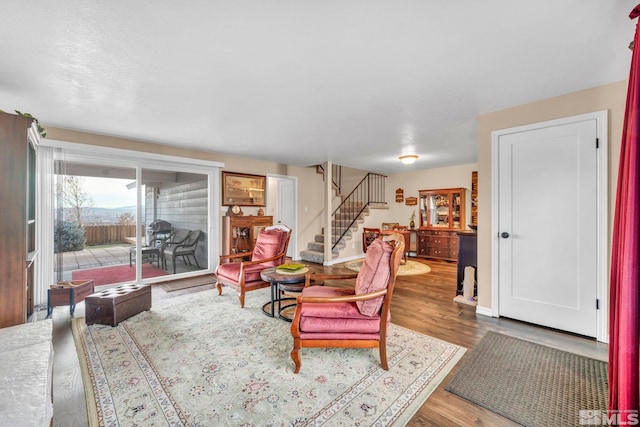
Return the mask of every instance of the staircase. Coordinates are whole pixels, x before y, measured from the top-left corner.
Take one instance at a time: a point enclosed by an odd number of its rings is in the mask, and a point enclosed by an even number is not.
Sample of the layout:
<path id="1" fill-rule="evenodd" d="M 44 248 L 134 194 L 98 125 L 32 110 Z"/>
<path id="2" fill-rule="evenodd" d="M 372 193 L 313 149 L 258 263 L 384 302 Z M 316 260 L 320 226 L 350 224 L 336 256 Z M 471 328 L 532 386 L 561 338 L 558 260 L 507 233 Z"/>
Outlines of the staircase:
<path id="1" fill-rule="evenodd" d="M 331 219 L 332 236 L 331 240 L 332 246 L 331 253 L 332 259 L 338 258 L 341 250 L 352 239 L 353 233 L 357 231 L 360 224 L 364 222 L 364 217 L 368 215 L 370 207 L 382 205 L 386 206 L 384 186 L 386 176 L 368 173 L 348 196 L 344 197 L 340 205 L 333 213 Z M 309 243 L 307 249 L 300 252 L 301 260 L 320 264 L 324 264 L 324 227 L 320 234 L 315 235 L 314 241 Z"/>
<path id="2" fill-rule="evenodd" d="M 332 217 L 332 227 L 333 235 L 331 241 L 333 245 L 331 253 L 333 259 L 338 258 L 340 249 L 346 247 L 347 241 L 351 240 L 352 236 L 358 229 L 360 224 L 364 222 L 364 217 L 369 214 L 369 206 L 362 207 L 360 202 L 360 207 L 356 204 L 349 207 L 346 206 L 339 212 Z M 302 260 L 320 264 L 324 264 L 324 227 L 320 234 L 316 234 L 313 242 L 308 243 L 308 249 L 300 252 L 300 256 Z M 341 232 L 347 227 L 344 234 Z"/>

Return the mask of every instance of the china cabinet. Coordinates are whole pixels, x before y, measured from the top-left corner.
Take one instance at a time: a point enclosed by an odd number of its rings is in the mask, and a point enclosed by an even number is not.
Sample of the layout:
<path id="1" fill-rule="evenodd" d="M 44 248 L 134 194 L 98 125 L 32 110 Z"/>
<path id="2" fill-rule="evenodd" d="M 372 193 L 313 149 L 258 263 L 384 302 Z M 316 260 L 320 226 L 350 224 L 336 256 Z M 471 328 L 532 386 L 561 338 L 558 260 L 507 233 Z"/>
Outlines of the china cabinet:
<path id="1" fill-rule="evenodd" d="M 461 188 L 425 190 L 419 191 L 419 215 L 420 227 L 418 231 L 417 256 L 421 257 L 457 261 L 459 243 L 456 233 L 465 229 L 466 188 Z"/>
<path id="2" fill-rule="evenodd" d="M 273 216 L 223 216 L 223 231 L 222 254 L 225 255 L 246 252 L 253 250 L 257 236 L 260 230 L 266 227 L 273 225 Z"/>
<path id="3" fill-rule="evenodd" d="M 0 265 L 0 328 L 25 323 L 28 315 L 32 314 L 34 307 L 34 271 L 37 254 L 35 234 L 36 226 L 35 210 L 36 204 L 35 184 L 36 148 L 39 138 L 33 119 L 17 115 L 0 112 L 0 144 L 4 153 L 0 157 L 0 204 L 3 208 L 3 219 L 0 223 L 0 233 L 4 242 L 0 247 L 0 257 L 3 261 Z"/>

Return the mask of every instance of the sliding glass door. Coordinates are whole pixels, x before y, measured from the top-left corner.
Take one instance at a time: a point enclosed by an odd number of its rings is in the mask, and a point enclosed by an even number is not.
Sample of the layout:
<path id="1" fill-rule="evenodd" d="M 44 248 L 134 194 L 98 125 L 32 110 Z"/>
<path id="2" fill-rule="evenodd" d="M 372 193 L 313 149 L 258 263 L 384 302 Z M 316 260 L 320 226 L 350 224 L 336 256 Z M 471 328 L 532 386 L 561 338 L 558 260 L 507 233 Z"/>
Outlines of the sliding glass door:
<path id="1" fill-rule="evenodd" d="M 103 156 L 97 157 L 69 150 L 59 150 L 54 157 L 54 230 L 54 272 L 56 282 L 93 279 L 96 286 L 136 282 L 152 283 L 211 272 L 212 246 L 209 241 L 217 219 L 213 216 L 212 201 L 212 186 L 218 168 L 186 166 L 183 162 L 151 161 L 143 159 Z"/>

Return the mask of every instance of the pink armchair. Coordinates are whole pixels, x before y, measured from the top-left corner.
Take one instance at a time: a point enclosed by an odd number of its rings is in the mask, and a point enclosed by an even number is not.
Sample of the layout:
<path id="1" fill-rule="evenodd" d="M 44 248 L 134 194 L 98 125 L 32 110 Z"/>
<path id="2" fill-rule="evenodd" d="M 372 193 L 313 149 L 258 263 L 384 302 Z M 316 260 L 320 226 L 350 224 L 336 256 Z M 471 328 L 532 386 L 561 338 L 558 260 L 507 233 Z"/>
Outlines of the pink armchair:
<path id="1" fill-rule="evenodd" d="M 390 322 L 390 304 L 397 273 L 404 249 L 404 237 L 398 233 L 388 236 L 382 236 L 372 242 L 369 246 L 362 266 L 356 277 L 355 289 L 349 289 L 326 286 L 308 286 L 310 280 L 328 280 L 340 278 L 336 275 L 306 274 L 306 286 L 297 298 L 296 310 L 291 327 L 293 346 L 291 357 L 295 365 L 295 373 L 299 373 L 301 366 L 300 349 L 315 347 L 366 348 L 378 348 L 383 369 L 388 370 L 386 351 L 386 343 L 387 327 Z M 353 278 L 352 274 L 344 278 Z"/>
<path id="2" fill-rule="evenodd" d="M 284 225 L 278 224 L 273 226 L 267 227 L 259 232 L 254 249 L 249 252 L 220 256 L 220 262 L 216 271 L 216 287 L 220 296 L 222 292 L 222 285 L 228 286 L 238 291 L 240 304 L 243 309 L 244 306 L 246 292 L 270 286 L 268 282 L 263 281 L 260 276 L 261 271 L 267 268 L 280 265 L 285 262 L 288 245 L 291 234 L 291 229 Z M 235 259 L 241 261 L 223 263 Z M 249 256 L 251 261 L 242 261 Z"/>

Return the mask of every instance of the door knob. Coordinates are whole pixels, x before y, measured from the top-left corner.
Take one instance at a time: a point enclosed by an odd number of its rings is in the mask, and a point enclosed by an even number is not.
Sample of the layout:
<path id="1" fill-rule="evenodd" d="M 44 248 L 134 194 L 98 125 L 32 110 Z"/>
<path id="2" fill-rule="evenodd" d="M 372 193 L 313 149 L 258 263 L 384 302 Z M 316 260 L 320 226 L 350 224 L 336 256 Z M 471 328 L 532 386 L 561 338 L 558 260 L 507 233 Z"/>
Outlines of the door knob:
<path id="1" fill-rule="evenodd" d="M 500 237 L 505 238 L 505 239 L 510 237 L 509 233 L 507 232 L 502 232 L 500 235 Z"/>

